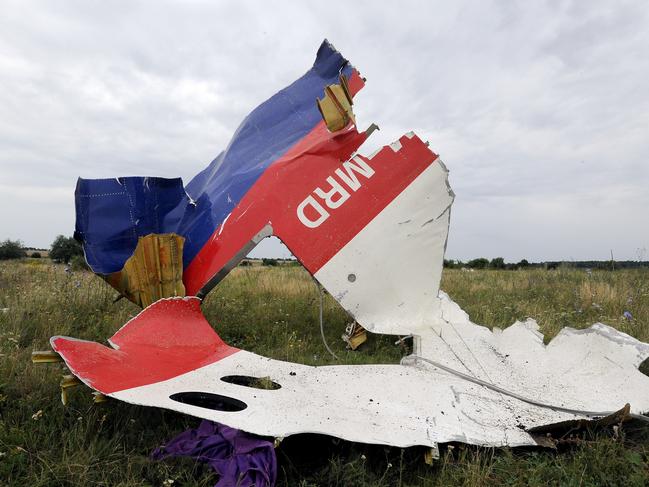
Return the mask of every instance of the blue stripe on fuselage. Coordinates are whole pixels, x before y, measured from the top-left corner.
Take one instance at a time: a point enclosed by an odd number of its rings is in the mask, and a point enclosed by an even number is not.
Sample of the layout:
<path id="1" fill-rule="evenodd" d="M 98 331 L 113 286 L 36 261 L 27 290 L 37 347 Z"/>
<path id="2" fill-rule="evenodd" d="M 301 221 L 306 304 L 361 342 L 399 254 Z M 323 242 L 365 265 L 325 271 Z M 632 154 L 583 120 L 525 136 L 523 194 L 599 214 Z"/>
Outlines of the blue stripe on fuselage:
<path id="1" fill-rule="evenodd" d="M 79 180 L 76 195 L 77 219 L 75 236 L 83 242 L 88 262 L 96 273 L 110 273 L 120 270 L 136 248 L 138 237 L 153 233 L 176 233 L 184 237 L 184 264 L 186 268 L 213 233 L 268 167 L 316 127 L 322 119 L 315 100 L 322 97 L 326 85 L 338 82 L 339 72 L 351 77 L 352 68 L 342 56 L 325 40 L 319 48 L 314 65 L 306 74 L 259 106 L 244 119 L 225 150 L 183 188 L 179 180 L 133 177 L 106 180 Z M 191 200 L 184 194 L 185 189 Z"/>

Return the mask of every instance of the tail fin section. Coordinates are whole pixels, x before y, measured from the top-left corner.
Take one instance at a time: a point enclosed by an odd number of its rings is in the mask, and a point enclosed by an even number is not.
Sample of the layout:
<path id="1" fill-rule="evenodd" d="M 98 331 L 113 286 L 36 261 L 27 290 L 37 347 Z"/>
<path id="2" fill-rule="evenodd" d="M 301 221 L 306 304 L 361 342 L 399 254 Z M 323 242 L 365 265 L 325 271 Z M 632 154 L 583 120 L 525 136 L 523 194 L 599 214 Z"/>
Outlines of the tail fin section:
<path id="1" fill-rule="evenodd" d="M 360 176 L 348 169 L 337 170 L 304 200 L 317 204 L 318 212 L 311 213 L 313 220 L 323 208 L 327 217 L 318 225 L 306 225 L 297 214 L 289 212 L 275 224 L 275 231 L 293 253 L 344 308 L 366 329 L 375 333 L 412 334 L 430 322 L 437 310 L 437 299 L 449 224 L 450 210 L 454 197 L 447 180 L 448 171 L 438 157 L 415 135 L 409 134 L 370 157 L 356 156 L 352 159 Z M 327 184 L 345 189 L 345 200 L 333 198 Z"/>

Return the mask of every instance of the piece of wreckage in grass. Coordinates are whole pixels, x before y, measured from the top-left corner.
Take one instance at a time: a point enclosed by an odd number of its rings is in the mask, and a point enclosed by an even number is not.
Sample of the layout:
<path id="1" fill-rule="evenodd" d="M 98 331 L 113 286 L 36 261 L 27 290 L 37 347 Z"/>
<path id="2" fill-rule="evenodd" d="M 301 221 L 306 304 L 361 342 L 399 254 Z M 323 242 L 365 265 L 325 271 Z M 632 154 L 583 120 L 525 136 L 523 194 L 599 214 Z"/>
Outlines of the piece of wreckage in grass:
<path id="1" fill-rule="evenodd" d="M 314 66 L 305 75 L 255 109 L 240 126 L 226 150 L 184 188 L 180 179 L 134 177 L 102 180 L 79 180 L 76 194 L 78 239 L 82 241 L 89 265 L 128 298 L 146 308 L 109 339 L 110 346 L 66 337 L 53 337 L 50 343 L 76 377 L 101 394 L 134 404 L 171 409 L 264 436 L 282 437 L 303 432 L 321 433 L 359 442 L 406 446 L 456 441 L 479 445 L 508 446 L 535 445 L 544 426 L 605 416 L 629 403 L 634 415 L 649 410 L 649 379 L 637 369 L 649 355 L 649 345 L 599 323 L 585 330 L 565 329 L 546 346 L 534 320 L 518 322 L 504 330 L 479 327 L 439 287 L 453 195 L 443 163 L 416 135 L 409 133 L 369 157 L 356 152 L 372 131 L 359 132 L 351 109 L 353 96 L 365 85 L 360 75 L 327 41 L 319 49 Z M 263 237 L 277 235 L 315 278 L 368 332 L 414 336 L 414 351 L 398 365 L 363 365 L 309 366 L 271 359 L 226 345 L 204 318 L 200 301 Z M 272 387 L 255 388 L 254 379 L 269 376 Z"/>

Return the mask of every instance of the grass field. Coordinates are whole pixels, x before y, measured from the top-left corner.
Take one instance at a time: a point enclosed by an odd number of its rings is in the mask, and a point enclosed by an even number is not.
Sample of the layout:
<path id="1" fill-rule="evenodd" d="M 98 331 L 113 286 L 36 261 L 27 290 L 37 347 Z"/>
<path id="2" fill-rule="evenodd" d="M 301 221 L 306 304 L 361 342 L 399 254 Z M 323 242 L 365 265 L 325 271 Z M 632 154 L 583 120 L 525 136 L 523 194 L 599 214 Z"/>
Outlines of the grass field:
<path id="1" fill-rule="evenodd" d="M 213 485 L 217 478 L 205 466 L 186 460 L 154 462 L 147 457 L 152 450 L 182 430 L 196 425 L 198 420 L 166 411 L 133 406 L 114 401 L 94 406 L 89 388 L 76 388 L 66 409 L 59 401 L 60 364 L 33 366 L 30 360 L 31 351 L 48 349 L 48 337 L 59 334 L 103 341 L 139 310 L 125 299 L 113 304 L 116 293 L 90 272 L 79 271 L 68 274 L 45 258 L 21 261 L 0 263 L 0 308 L 8 308 L 0 312 L 0 486 L 108 485 L 112 486 Z M 441 459 L 430 466 L 423 464 L 423 448 L 400 449 L 356 444 L 316 435 L 300 435 L 286 439 L 278 449 L 279 474 L 278 485 L 394 486 L 419 485 L 649 485 L 649 433 L 630 424 L 616 434 L 604 430 L 556 452 L 539 449 L 476 448 L 458 444 L 441 446 Z M 475 323 L 504 327 L 527 316 L 535 317 L 549 339 L 563 326 L 585 327 L 600 320 L 644 341 L 649 341 L 649 270 L 602 271 L 590 273 L 565 268 L 554 271 L 537 270 L 464 272 L 446 269 L 441 287 L 468 312 Z M 202 309 L 222 338 L 233 345 L 274 358 L 310 364 L 334 364 L 321 341 L 318 320 L 318 293 L 312 280 L 299 266 L 263 267 L 239 267 L 207 297 Z M 394 344 L 394 337 L 371 335 L 367 343 L 356 352 L 346 351 L 340 337 L 349 319 L 333 300 L 326 298 L 324 316 L 328 341 L 343 363 L 397 362 L 404 352 Z M 623 318 L 624 310 L 632 314 L 633 320 Z"/>

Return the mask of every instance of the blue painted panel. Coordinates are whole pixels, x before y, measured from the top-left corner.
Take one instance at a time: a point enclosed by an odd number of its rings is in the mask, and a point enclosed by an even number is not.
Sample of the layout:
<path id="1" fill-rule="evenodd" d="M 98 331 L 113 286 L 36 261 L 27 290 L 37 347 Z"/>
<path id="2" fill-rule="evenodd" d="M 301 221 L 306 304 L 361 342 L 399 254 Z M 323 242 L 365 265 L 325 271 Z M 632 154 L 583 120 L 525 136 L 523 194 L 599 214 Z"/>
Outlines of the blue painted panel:
<path id="1" fill-rule="evenodd" d="M 325 86 L 337 82 L 340 73 L 351 76 L 352 66 L 325 40 L 319 49 L 313 67 L 303 76 L 252 111 L 238 128 L 226 149 L 184 187 L 181 180 L 147 177 L 135 177 L 93 180 L 79 179 L 75 195 L 77 215 L 75 237 L 83 243 L 89 265 L 96 272 L 106 274 L 120 270 L 136 248 L 138 237 L 153 233 L 176 233 L 185 237 L 184 264 L 186 268 L 216 229 L 268 167 L 316 127 L 322 119 L 315 102 L 316 98 L 322 98 Z"/>

